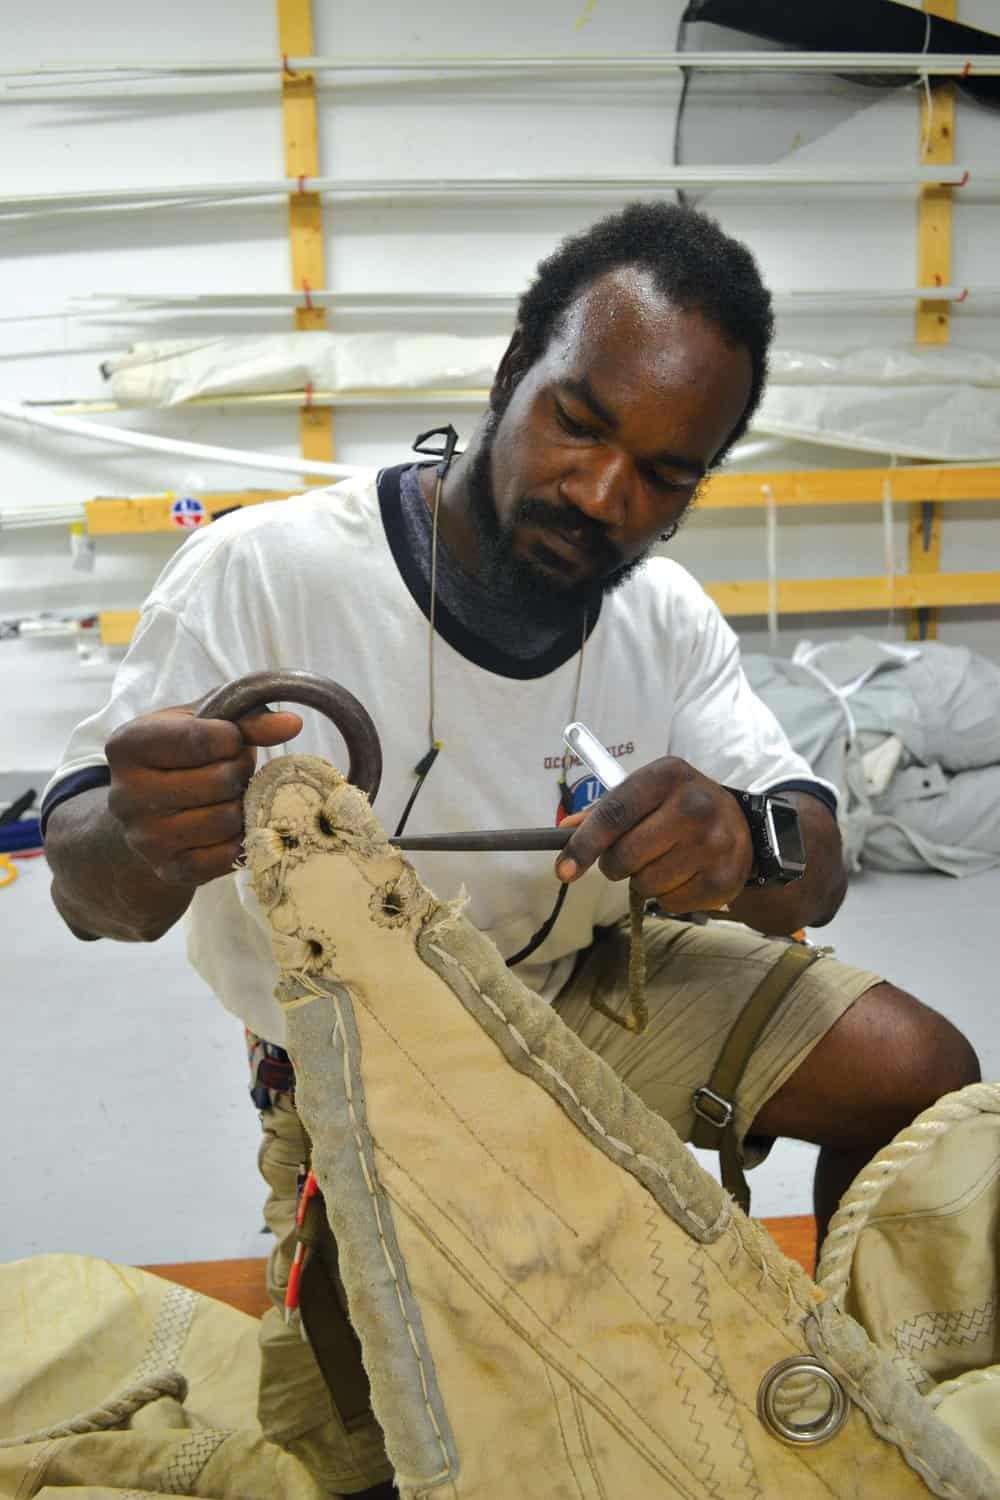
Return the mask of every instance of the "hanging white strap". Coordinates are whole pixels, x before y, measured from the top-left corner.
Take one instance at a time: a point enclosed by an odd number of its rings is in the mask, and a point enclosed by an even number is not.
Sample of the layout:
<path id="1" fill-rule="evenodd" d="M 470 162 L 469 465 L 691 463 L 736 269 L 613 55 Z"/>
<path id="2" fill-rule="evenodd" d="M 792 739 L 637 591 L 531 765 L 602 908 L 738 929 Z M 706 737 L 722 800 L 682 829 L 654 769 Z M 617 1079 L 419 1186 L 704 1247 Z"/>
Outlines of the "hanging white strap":
<path id="1" fill-rule="evenodd" d="M 814 646 L 807 641 L 802 641 L 796 647 L 792 658 L 793 662 L 814 677 L 832 696 L 837 702 L 845 717 L 847 741 L 852 744 L 855 739 L 857 731 L 855 718 L 848 702 L 849 695 L 871 674 L 866 673 L 846 690 L 840 687 L 815 664 L 815 656 L 823 649 L 822 645 Z"/>
<path id="2" fill-rule="evenodd" d="M 777 583 L 777 508 L 772 488 L 767 484 L 762 484 L 761 490 L 766 502 L 766 550 L 768 601 L 768 625 L 769 641 L 772 651 L 777 651 L 779 627 Z"/>
<path id="3" fill-rule="evenodd" d="M 882 515 L 885 571 L 887 580 L 889 604 L 888 613 L 888 623 L 891 627 L 894 622 L 894 600 L 896 569 L 894 538 L 893 498 L 890 478 L 886 476 L 882 484 Z"/>
<path id="4" fill-rule="evenodd" d="M 927 71 L 922 71 L 920 75 L 920 83 L 923 89 L 926 103 L 926 115 L 923 136 L 921 143 L 921 160 L 926 160 L 931 143 L 934 113 L 934 97 Z M 923 46 L 921 50 L 923 54 L 928 54 L 931 37 L 931 22 L 932 12 L 928 9 L 925 16 L 925 29 Z"/>

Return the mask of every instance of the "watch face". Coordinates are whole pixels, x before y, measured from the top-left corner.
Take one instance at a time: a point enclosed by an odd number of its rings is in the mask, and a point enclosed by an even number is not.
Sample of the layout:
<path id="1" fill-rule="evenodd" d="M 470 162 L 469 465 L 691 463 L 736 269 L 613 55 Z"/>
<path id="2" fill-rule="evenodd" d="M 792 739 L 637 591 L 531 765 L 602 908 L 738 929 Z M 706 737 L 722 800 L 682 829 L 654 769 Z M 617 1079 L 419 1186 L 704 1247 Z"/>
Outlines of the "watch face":
<path id="1" fill-rule="evenodd" d="M 768 818 L 771 825 L 769 833 L 773 831 L 772 846 L 783 870 L 790 874 L 802 874 L 806 865 L 806 855 L 797 810 L 777 796 L 768 800 Z"/>

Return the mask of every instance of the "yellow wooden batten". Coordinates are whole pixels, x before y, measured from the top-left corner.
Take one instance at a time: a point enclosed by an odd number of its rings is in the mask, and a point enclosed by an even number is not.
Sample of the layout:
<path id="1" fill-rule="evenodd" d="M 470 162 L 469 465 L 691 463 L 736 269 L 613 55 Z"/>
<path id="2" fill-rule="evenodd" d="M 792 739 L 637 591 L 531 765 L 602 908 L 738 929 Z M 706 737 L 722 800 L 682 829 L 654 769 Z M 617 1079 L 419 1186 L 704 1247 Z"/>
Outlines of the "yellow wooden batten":
<path id="1" fill-rule="evenodd" d="M 934 186 L 920 189 L 918 216 L 918 286 L 925 287 L 950 285 L 952 270 L 952 187 Z M 921 162 L 926 165 L 951 164 L 954 160 L 955 128 L 955 85 L 950 82 L 939 82 L 922 90 L 920 113 Z M 923 495 L 911 506 L 908 537 L 908 561 L 911 574 L 937 574 L 941 567 L 941 506 L 937 501 Z M 920 301 L 916 310 L 915 333 L 918 345 L 941 345 L 949 342 L 951 309 L 948 303 Z M 935 611 L 927 610 L 910 614 L 906 631 L 909 639 L 937 637 L 937 616 Z M 924 9 L 928 14 L 948 20 L 957 20 L 957 0 L 925 0 Z"/>
<path id="2" fill-rule="evenodd" d="M 886 483 L 893 503 L 916 501 L 1000 501 L 1000 466 L 946 466 L 914 465 L 905 467 L 889 467 L 720 474 L 708 480 L 698 501 L 698 509 L 760 508 L 768 503 L 768 490 L 778 507 L 872 504 L 882 505 Z"/>
<path id="3" fill-rule="evenodd" d="M 897 575 L 891 580 L 885 576 L 784 580 L 777 583 L 777 606 L 779 615 L 866 612 L 886 613 L 891 607 L 906 608 L 952 606 L 979 606 L 1000 604 L 1000 572 L 968 572 L 955 574 Z M 705 583 L 704 588 L 727 617 L 764 616 L 768 610 L 769 589 L 767 582 Z"/>
<path id="4" fill-rule="evenodd" d="M 301 190 L 288 197 L 288 226 L 293 290 L 303 292 L 303 305 L 295 311 L 295 325 L 300 332 L 327 328 L 327 308 L 310 305 L 310 291 L 326 289 L 322 204 L 320 194 L 308 190 L 309 180 L 320 176 L 316 82 L 313 73 L 290 71 L 286 68 L 282 75 L 282 101 L 286 174 L 299 182 Z M 277 0 L 280 48 L 283 58 L 313 56 L 311 0 Z M 322 462 L 334 462 L 333 412 L 329 406 L 315 405 L 310 400 L 300 412 L 300 443 L 303 457 Z"/>
<path id="5" fill-rule="evenodd" d="M 761 509 L 771 496 L 778 507 L 882 505 L 884 484 L 888 481 L 892 502 L 909 504 L 922 517 L 924 504 L 946 502 L 988 502 L 1000 499 L 1000 467 L 911 465 L 907 467 L 727 474 L 716 475 L 706 484 L 698 505 L 702 510 Z M 928 570 L 915 569 L 890 581 L 886 576 L 782 580 L 777 583 L 777 607 L 780 615 L 866 612 L 955 606 L 974 607 L 1000 604 L 1000 572 L 940 573 L 936 566 Z M 123 499 L 98 497 L 86 503 L 87 530 L 91 536 L 175 530 L 171 512 L 173 494 Z M 728 618 L 766 616 L 769 603 L 768 584 L 763 581 L 706 583 L 706 590 Z M 200 495 L 208 519 L 232 508 L 286 499 L 300 491 L 258 490 L 217 492 Z M 118 646 L 128 644 L 138 618 L 138 611 L 108 611 L 99 615 L 103 643 Z"/>
<path id="6" fill-rule="evenodd" d="M 719 474 L 707 482 L 698 501 L 699 510 L 747 509 L 765 507 L 768 489 L 779 508 L 796 507 L 883 504 L 883 486 L 888 482 L 893 503 L 1000 501 L 1000 466 L 914 466 L 909 467 Z M 87 531 L 91 536 L 175 530 L 171 510 L 174 494 L 131 498 L 97 497 L 85 503 Z M 259 490 L 203 493 L 199 497 L 209 518 L 231 508 L 288 498 L 302 490 Z"/>
<path id="7" fill-rule="evenodd" d="M 98 497 L 85 503 L 86 531 L 92 536 L 177 531 L 179 541 L 186 532 L 178 528 L 172 516 L 172 506 L 176 498 L 172 493 L 162 495 L 130 498 Z M 288 499 L 291 491 L 260 491 L 217 492 L 198 496 L 207 517 L 211 519 L 228 510 L 270 501 Z"/>
<path id="8" fill-rule="evenodd" d="M 884 613 L 893 607 L 902 608 L 1000 605 L 1000 572 L 969 572 L 952 574 L 898 575 L 891 581 L 886 577 L 826 578 L 784 580 L 777 584 L 777 602 L 779 615 L 875 612 Z M 706 583 L 704 589 L 729 619 L 767 615 L 770 589 L 765 581 Z M 139 618 L 139 610 L 103 611 L 99 616 L 102 643 L 111 646 L 128 645 Z"/>
<path id="9" fill-rule="evenodd" d="M 920 188 L 918 215 L 918 287 L 938 287 L 951 285 L 953 187 L 934 185 Z M 955 131 L 955 85 L 951 82 L 936 82 L 920 93 L 920 165 L 951 165 L 954 161 Z M 918 344 L 943 344 L 948 342 L 950 331 L 950 303 L 922 301 L 917 306 L 915 331 Z M 930 15 L 947 20 L 957 20 L 957 0 L 925 0 L 924 9 Z"/>

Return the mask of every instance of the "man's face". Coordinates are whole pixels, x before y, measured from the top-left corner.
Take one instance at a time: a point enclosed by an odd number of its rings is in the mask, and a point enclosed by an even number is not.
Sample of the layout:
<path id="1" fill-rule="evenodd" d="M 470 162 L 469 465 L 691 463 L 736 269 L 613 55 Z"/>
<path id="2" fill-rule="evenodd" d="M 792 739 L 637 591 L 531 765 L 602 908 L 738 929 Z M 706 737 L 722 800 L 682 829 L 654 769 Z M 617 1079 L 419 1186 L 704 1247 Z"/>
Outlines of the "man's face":
<path id="1" fill-rule="evenodd" d="M 659 293 L 646 272 L 628 267 L 600 278 L 576 300 L 543 355 L 529 368 L 508 398 L 501 387 L 468 478 L 484 576 L 506 580 L 533 614 L 558 617 L 618 585 L 643 560 L 657 536 L 683 515 L 701 480 L 743 416 L 751 387 L 749 352 L 727 343 L 721 331 L 698 314 L 681 311 Z"/>

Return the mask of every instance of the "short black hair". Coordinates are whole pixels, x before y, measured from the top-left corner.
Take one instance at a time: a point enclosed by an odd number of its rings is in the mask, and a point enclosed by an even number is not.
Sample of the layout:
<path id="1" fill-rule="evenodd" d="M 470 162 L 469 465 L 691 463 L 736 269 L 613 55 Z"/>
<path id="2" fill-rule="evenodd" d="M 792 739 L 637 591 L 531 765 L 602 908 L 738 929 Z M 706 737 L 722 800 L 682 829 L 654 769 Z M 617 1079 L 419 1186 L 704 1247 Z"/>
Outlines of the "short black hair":
<path id="1" fill-rule="evenodd" d="M 565 241 L 538 266 L 536 277 L 519 301 L 517 315 L 521 343 L 520 362 L 526 370 L 541 357 L 565 314 L 580 293 L 601 276 L 626 265 L 648 269 L 662 294 L 684 311 L 695 311 L 717 326 L 732 344 L 747 348 L 752 364 L 751 390 L 745 410 L 726 443 L 725 452 L 743 435 L 761 398 L 767 374 L 768 352 L 774 329 L 771 297 L 762 280 L 754 257 L 745 245 L 725 234 L 713 218 L 685 206 L 666 202 L 635 202 Z"/>

